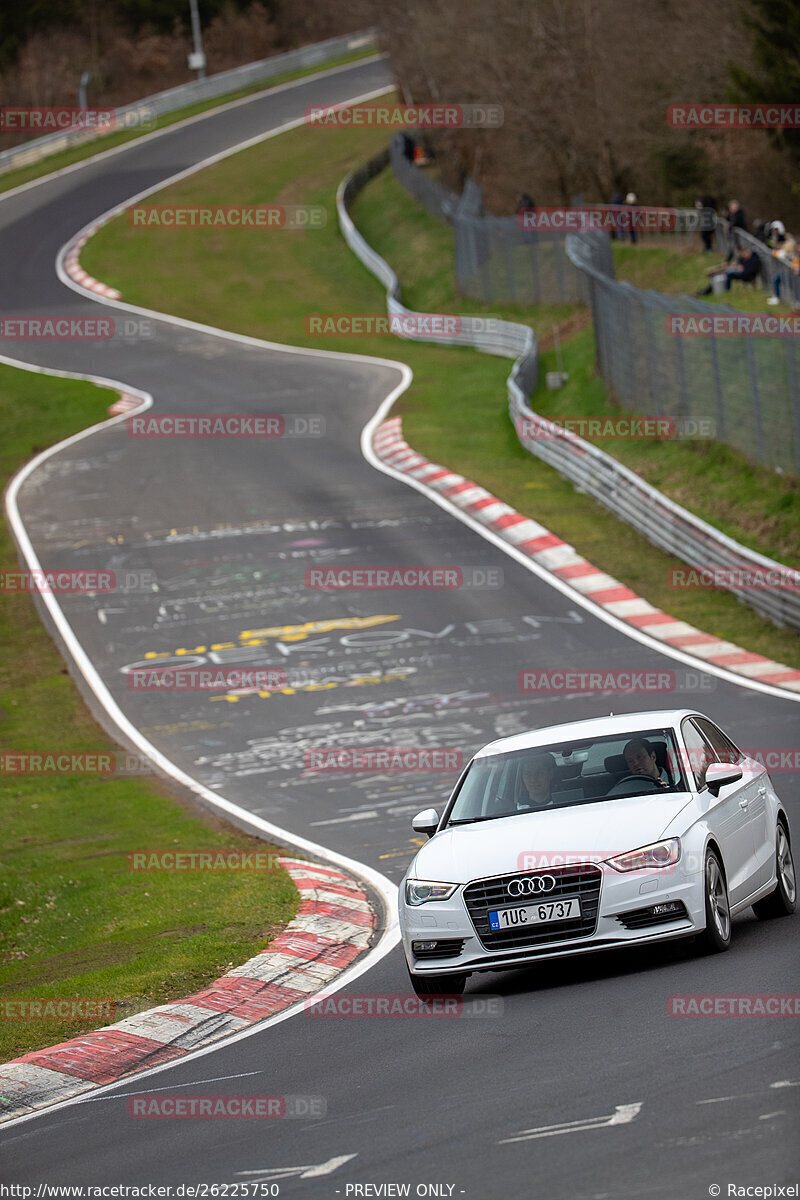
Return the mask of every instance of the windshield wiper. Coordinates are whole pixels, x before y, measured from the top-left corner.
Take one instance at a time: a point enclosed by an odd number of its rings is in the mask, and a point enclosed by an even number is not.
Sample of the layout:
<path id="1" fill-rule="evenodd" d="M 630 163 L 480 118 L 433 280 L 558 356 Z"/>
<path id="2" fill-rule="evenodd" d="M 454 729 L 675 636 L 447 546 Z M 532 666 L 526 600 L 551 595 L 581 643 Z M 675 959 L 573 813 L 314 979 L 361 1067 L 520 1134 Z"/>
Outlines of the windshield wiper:
<path id="1" fill-rule="evenodd" d="M 451 820 L 447 822 L 448 827 L 452 825 L 461 825 L 470 823 L 474 823 L 497 819 L 505 816 L 512 815 L 511 811 L 505 813 L 501 813 Z"/>

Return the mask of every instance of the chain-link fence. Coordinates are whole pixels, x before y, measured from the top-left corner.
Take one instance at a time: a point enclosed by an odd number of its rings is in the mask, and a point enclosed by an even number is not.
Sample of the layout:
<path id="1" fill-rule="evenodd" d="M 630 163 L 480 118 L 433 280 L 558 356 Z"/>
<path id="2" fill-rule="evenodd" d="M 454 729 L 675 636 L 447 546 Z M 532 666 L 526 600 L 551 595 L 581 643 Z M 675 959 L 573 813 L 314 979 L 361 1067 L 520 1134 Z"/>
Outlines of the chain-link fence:
<path id="1" fill-rule="evenodd" d="M 765 321 L 759 336 L 739 329 L 711 335 L 707 323 L 670 320 L 675 315 L 718 316 L 738 312 L 728 306 L 704 303 L 692 297 L 645 291 L 615 279 L 612 243 L 607 234 L 558 234 L 523 229 L 515 218 L 485 216 L 478 186 L 469 183 L 460 197 L 444 188 L 405 156 L 409 146 L 398 137 L 391 147 L 391 162 L 398 180 L 432 215 L 454 226 L 456 280 L 460 292 L 484 301 L 527 304 L 587 302 L 592 310 L 598 368 L 620 403 L 634 411 L 681 420 L 683 429 L 694 427 L 764 463 L 794 474 L 800 473 L 800 340 L 779 327 L 772 335 Z M 773 257 L 770 248 L 739 229 L 727 235 L 719 225 L 716 242 L 723 257 L 738 245 L 750 244 L 762 261 L 762 282 L 771 287 L 774 274 L 781 274 L 781 296 L 800 298 L 800 278 Z M 675 210 L 689 216 L 692 210 Z"/>
<path id="2" fill-rule="evenodd" d="M 597 263 L 594 248 L 595 240 L 572 234 L 566 240 L 566 253 L 589 282 L 598 369 L 621 403 L 632 410 L 674 418 L 689 426 L 712 431 L 716 439 L 737 448 L 750 457 L 792 473 L 800 473 L 800 338 L 789 336 L 753 336 L 732 326 L 732 332 L 715 335 L 703 331 L 711 326 L 698 318 L 749 317 L 725 305 L 711 305 L 686 295 L 665 295 L 611 279 Z"/>
<path id="3" fill-rule="evenodd" d="M 487 216 L 483 209 L 481 188 L 469 179 L 461 195 L 450 191 L 414 165 L 407 155 L 414 143 L 398 136 L 391 145 L 391 165 L 399 181 L 429 214 L 452 225 L 454 230 L 456 282 L 459 293 L 487 303 L 514 303 L 523 304 L 572 303 L 588 300 L 585 283 L 564 252 L 564 235 L 547 231 L 523 230 L 515 217 L 508 218 Z M 608 252 L 609 269 L 613 271 L 610 246 Z"/>
<path id="4" fill-rule="evenodd" d="M 741 228 L 728 228 L 726 224 L 720 221 L 716 229 L 716 242 L 719 253 L 724 258 L 734 254 L 740 247 L 747 247 L 754 251 L 759 258 L 760 270 L 757 284 L 765 288 L 796 309 L 800 306 L 800 271 L 794 270 L 790 261 L 784 258 L 776 257 L 773 248 Z M 775 245 L 775 250 L 780 250 L 780 246 Z"/>
<path id="5" fill-rule="evenodd" d="M 530 409 L 529 397 L 536 388 L 538 373 L 538 346 L 535 332 L 528 326 L 505 321 L 491 321 L 488 329 L 480 328 L 481 318 L 473 328 L 468 322 L 457 343 L 515 359 L 507 384 L 510 415 L 523 447 L 551 465 L 574 484 L 638 530 L 653 543 L 698 568 L 720 568 L 721 584 L 757 611 L 778 623 L 800 629 L 800 591 L 793 587 L 787 588 L 775 584 L 755 591 L 742 581 L 760 572 L 764 579 L 783 580 L 787 568 L 733 541 L 657 491 L 608 454 L 565 429 L 553 433 L 552 424 Z M 355 254 L 385 287 L 388 313 L 409 318 L 410 331 L 402 336 L 425 341 L 435 340 L 414 319 L 426 315 L 412 313 L 402 305 L 398 280 L 390 265 L 370 246 L 356 228 L 347 208 L 357 195 L 386 165 L 388 155 L 384 151 L 341 182 L 337 195 L 337 211 L 342 235 Z M 591 234 L 581 238 L 582 263 L 577 269 L 585 273 L 590 290 L 596 283 L 593 273 L 606 261 L 602 235 Z M 420 470 L 436 470 L 427 463 Z"/>

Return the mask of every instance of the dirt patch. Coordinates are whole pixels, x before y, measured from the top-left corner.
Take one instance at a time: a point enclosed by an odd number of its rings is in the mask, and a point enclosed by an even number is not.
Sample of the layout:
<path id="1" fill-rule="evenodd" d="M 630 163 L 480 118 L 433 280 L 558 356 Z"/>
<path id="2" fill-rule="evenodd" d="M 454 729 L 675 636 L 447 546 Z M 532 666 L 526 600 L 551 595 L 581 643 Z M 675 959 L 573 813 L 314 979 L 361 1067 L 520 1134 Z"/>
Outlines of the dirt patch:
<path id="1" fill-rule="evenodd" d="M 591 325 L 593 317 L 588 309 L 583 309 L 572 314 L 567 318 L 559 322 L 548 323 L 549 332 L 541 334 L 537 333 L 538 344 L 540 352 L 546 352 L 552 350 L 555 345 L 554 329 L 557 330 L 559 338 L 562 344 L 567 340 Z"/>

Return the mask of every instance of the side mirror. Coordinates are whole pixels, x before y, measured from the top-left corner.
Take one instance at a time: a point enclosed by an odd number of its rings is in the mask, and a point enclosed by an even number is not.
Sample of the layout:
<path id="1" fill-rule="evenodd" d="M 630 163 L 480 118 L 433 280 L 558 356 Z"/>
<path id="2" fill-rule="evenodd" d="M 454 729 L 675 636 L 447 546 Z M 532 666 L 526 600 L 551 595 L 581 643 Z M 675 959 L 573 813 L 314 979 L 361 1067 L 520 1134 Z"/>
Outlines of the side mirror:
<path id="1" fill-rule="evenodd" d="M 439 823 L 440 818 L 437 810 L 430 808 L 419 813 L 413 818 L 411 823 L 412 829 L 416 832 L 425 834 L 430 838 L 435 833 Z"/>
<path id="2" fill-rule="evenodd" d="M 717 798 L 722 787 L 740 780 L 743 775 L 741 768 L 735 764 L 713 763 L 708 766 L 705 777 L 705 781 L 710 792 Z"/>

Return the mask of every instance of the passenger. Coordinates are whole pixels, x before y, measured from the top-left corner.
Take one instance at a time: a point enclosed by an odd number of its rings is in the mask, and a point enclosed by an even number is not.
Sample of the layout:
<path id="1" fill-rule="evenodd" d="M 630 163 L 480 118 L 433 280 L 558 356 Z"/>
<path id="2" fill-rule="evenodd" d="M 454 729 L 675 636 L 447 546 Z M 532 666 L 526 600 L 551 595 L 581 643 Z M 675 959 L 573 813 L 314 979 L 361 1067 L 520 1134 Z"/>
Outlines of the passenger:
<path id="1" fill-rule="evenodd" d="M 525 763 L 522 770 L 523 783 L 528 799 L 524 799 L 520 807 L 525 808 L 542 808 L 553 805 L 551 790 L 556 770 L 556 761 L 550 753 L 546 752 L 538 755 Z"/>

